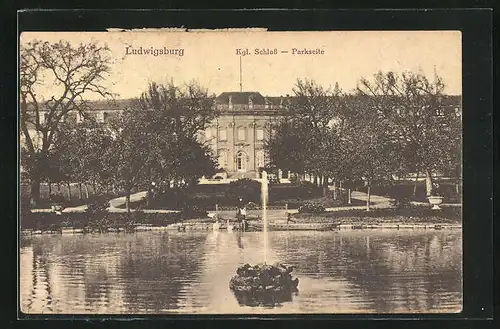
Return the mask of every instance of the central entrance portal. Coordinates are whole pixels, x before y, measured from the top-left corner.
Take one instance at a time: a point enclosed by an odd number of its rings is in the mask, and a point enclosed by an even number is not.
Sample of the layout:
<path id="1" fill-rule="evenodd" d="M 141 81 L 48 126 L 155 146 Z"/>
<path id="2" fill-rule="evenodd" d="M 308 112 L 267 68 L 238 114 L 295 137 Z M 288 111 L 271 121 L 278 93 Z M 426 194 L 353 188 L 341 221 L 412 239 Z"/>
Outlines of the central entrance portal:
<path id="1" fill-rule="evenodd" d="M 246 167 L 247 158 L 245 153 L 241 151 L 240 150 L 237 154 L 236 161 L 236 165 L 237 171 L 242 172 L 246 171 Z"/>

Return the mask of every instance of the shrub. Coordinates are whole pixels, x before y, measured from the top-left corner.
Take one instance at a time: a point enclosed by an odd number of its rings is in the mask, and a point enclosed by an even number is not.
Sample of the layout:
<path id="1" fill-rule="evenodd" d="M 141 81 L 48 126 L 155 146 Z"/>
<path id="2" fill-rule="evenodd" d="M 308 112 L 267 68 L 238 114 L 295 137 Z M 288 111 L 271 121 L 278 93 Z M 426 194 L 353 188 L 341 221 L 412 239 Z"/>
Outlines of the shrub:
<path id="1" fill-rule="evenodd" d="M 289 177 L 290 183 L 295 184 L 297 184 L 295 185 L 299 184 L 299 176 L 295 174 L 291 174 L 290 179 Z"/>
<path id="2" fill-rule="evenodd" d="M 278 177 L 269 177 L 268 180 L 269 183 L 272 184 L 279 184 L 280 182 L 280 181 Z"/>
<path id="3" fill-rule="evenodd" d="M 91 231 L 106 232 L 112 225 L 109 214 L 107 210 L 108 204 L 103 202 L 98 202 L 89 204 L 87 209 L 86 209 L 85 213 L 88 217 L 88 229 Z"/>
<path id="4" fill-rule="evenodd" d="M 31 214 L 31 209 L 30 202 L 29 198 L 23 197 L 20 201 L 20 216 L 21 220 L 24 218 L 28 218 Z"/>
<path id="5" fill-rule="evenodd" d="M 316 214 L 320 213 L 325 212 L 325 208 L 323 205 L 316 203 L 306 203 L 304 204 L 298 208 L 298 212 L 301 213 L 309 213 Z"/>
<path id="6" fill-rule="evenodd" d="M 313 183 L 309 181 L 300 181 L 299 185 L 304 188 L 311 189 L 315 189 L 316 187 L 317 186 Z"/>
<path id="7" fill-rule="evenodd" d="M 57 204 L 66 204 L 66 199 L 61 193 L 58 193 L 50 195 L 49 199 L 50 203 Z"/>
<path id="8" fill-rule="evenodd" d="M 403 209 L 411 207 L 411 200 L 408 196 L 404 195 L 403 196 L 399 195 L 394 198 L 392 202 L 391 200 L 391 206 L 395 207 L 397 209 Z"/>
<path id="9" fill-rule="evenodd" d="M 146 224 L 150 224 L 154 226 L 165 226 L 174 223 L 179 222 L 181 219 L 182 214 L 180 213 L 170 213 L 166 214 L 160 213 L 142 213 L 142 216 L 144 216 L 142 223 Z"/>
<path id="10" fill-rule="evenodd" d="M 228 185 L 227 190 L 226 197 L 230 199 L 236 200 L 241 197 L 246 202 L 253 202 L 257 203 L 260 199 L 260 195 L 261 185 L 258 181 L 246 178 L 242 179 L 232 182 Z"/>
<path id="11" fill-rule="evenodd" d="M 183 208 L 181 214 L 182 218 L 185 219 L 195 218 L 206 217 L 208 213 L 207 209 L 197 205 L 188 205 Z"/>
<path id="12" fill-rule="evenodd" d="M 133 215 L 134 221 L 137 223 L 145 223 L 145 221 L 146 217 L 144 212 L 141 210 L 139 209 L 135 211 Z"/>
<path id="13" fill-rule="evenodd" d="M 339 190 L 341 189 L 337 190 L 337 200 L 339 203 L 340 204 L 347 204 L 349 199 L 348 194 L 349 192 L 346 190 Z M 334 194 L 333 191 L 329 190 L 327 194 L 329 196 L 327 197 L 333 198 Z"/>

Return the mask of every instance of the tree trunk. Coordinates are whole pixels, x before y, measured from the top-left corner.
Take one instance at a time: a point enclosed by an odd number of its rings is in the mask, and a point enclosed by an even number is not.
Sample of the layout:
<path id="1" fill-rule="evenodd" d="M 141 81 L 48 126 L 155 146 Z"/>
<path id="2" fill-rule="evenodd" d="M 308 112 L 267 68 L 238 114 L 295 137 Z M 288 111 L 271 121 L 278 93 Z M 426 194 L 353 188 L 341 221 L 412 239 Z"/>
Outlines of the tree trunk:
<path id="1" fill-rule="evenodd" d="M 85 192 L 86 196 L 86 199 L 89 199 L 89 193 L 87 183 L 84 183 Z"/>
<path id="2" fill-rule="evenodd" d="M 367 190 L 367 196 L 366 211 L 370 211 L 370 197 L 371 187 L 372 186 L 368 185 Z"/>
<path id="3" fill-rule="evenodd" d="M 417 186 L 419 175 L 418 170 L 416 173 L 415 183 L 414 181 L 413 195 L 415 198 L 416 194 Z"/>
<path id="4" fill-rule="evenodd" d="M 67 183 L 68 189 L 68 201 L 71 201 L 71 186 L 69 182 Z"/>
<path id="5" fill-rule="evenodd" d="M 318 176 L 316 175 L 314 175 L 314 179 L 313 182 L 315 186 L 318 186 Z"/>
<path id="6" fill-rule="evenodd" d="M 97 187 L 95 181 L 93 181 L 92 184 L 93 190 L 93 194 L 96 195 L 97 193 Z"/>
<path id="7" fill-rule="evenodd" d="M 149 187 L 147 191 L 147 206 L 149 207 L 151 206 L 152 198 L 152 191 L 150 187 Z"/>
<path id="8" fill-rule="evenodd" d="M 49 199 L 52 193 L 51 188 L 51 182 L 49 179 L 48 184 L 48 189 Z"/>
<path id="9" fill-rule="evenodd" d="M 130 215 L 130 197 L 131 191 L 129 188 L 126 193 L 126 205 L 127 215 Z"/>
<path id="10" fill-rule="evenodd" d="M 338 181 L 334 180 L 333 185 L 333 199 L 336 200 L 337 200 L 337 182 Z"/>
<path id="11" fill-rule="evenodd" d="M 82 200 L 82 184 L 80 183 L 78 184 L 79 194 L 79 199 Z"/>
<path id="12" fill-rule="evenodd" d="M 433 188 L 433 180 L 431 172 L 428 168 L 426 171 L 426 194 L 427 196 L 431 196 Z"/>
<path id="13" fill-rule="evenodd" d="M 351 204 L 351 189 L 348 189 L 348 204 Z"/>
<path id="14" fill-rule="evenodd" d="M 60 183 L 57 183 L 57 189 L 58 193 L 62 192 L 60 190 L 61 188 Z"/>
<path id="15" fill-rule="evenodd" d="M 36 206 L 39 204 L 40 198 L 40 181 L 39 177 L 33 177 L 31 178 L 30 191 L 30 202 L 32 206 Z"/>

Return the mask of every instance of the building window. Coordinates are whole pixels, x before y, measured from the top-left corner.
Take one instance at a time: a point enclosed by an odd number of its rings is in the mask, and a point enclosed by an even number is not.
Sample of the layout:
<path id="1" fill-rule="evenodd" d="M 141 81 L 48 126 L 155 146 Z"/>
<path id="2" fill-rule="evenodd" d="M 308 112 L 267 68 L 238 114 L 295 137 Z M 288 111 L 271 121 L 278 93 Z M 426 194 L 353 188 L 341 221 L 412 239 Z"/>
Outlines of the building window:
<path id="1" fill-rule="evenodd" d="M 240 151 L 239 153 L 238 151 L 236 162 L 237 170 L 242 171 L 244 171 L 246 168 L 246 155 L 245 153 Z"/>
<path id="2" fill-rule="evenodd" d="M 228 155 L 226 151 L 225 150 L 221 150 L 219 153 L 219 157 L 218 162 L 220 167 L 225 169 L 226 168 L 228 167 Z"/>
<path id="3" fill-rule="evenodd" d="M 257 140 L 261 140 L 260 141 L 264 139 L 264 130 L 262 128 L 258 128 L 256 131 L 256 136 Z"/>
<path id="4" fill-rule="evenodd" d="M 244 127 L 240 127 L 239 129 L 238 127 L 238 140 L 242 141 L 246 140 L 246 132 Z"/>
<path id="5" fill-rule="evenodd" d="M 259 168 L 263 168 L 265 165 L 265 158 L 264 151 L 262 150 L 258 150 L 256 153 L 256 167 Z"/>
<path id="6" fill-rule="evenodd" d="M 225 128 L 220 128 L 219 133 L 219 140 L 222 141 L 226 141 L 227 139 L 227 128 L 223 127 Z"/>

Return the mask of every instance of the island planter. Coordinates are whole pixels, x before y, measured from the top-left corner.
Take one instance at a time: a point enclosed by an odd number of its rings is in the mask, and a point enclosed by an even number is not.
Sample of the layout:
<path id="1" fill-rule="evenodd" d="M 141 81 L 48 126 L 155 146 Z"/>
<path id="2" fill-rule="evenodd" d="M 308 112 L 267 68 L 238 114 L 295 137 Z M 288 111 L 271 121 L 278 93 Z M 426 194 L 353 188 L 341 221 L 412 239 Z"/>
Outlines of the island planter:
<path id="1" fill-rule="evenodd" d="M 442 209 L 438 206 L 443 203 L 443 197 L 441 196 L 430 196 L 428 197 L 429 203 L 433 206 L 432 209 L 434 210 L 438 210 Z"/>

